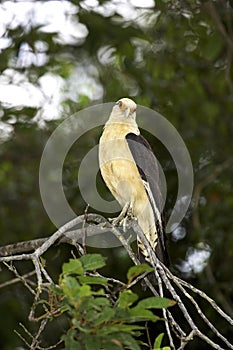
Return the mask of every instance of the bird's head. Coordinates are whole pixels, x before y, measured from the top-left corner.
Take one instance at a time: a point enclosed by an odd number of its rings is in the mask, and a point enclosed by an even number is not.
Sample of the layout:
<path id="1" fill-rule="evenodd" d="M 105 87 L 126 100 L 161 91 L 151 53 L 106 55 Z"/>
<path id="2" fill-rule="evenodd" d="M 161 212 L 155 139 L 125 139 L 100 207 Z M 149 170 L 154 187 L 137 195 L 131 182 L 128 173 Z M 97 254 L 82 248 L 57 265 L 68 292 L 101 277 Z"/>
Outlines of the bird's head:
<path id="1" fill-rule="evenodd" d="M 136 118 L 136 110 L 137 106 L 135 102 L 132 100 L 128 98 L 122 98 L 116 102 L 116 104 L 115 108 L 119 110 L 117 111 L 120 112 L 124 117 L 128 118 L 130 117 L 134 119 Z"/>

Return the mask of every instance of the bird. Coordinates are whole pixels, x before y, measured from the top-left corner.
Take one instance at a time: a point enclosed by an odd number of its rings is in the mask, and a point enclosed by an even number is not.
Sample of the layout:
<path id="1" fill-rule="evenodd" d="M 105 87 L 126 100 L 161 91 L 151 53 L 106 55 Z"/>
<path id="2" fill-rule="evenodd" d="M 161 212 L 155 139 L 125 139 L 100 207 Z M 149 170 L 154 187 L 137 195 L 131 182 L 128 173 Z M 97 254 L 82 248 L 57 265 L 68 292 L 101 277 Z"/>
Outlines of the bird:
<path id="1" fill-rule="evenodd" d="M 136 113 L 137 105 L 131 98 L 121 98 L 116 102 L 106 123 L 99 141 L 99 163 L 101 176 L 110 191 L 122 208 L 120 215 L 112 221 L 115 224 L 121 223 L 127 217 L 127 213 L 137 219 L 137 223 L 146 237 L 159 260 L 165 265 L 169 266 L 169 259 L 167 249 L 164 218 L 162 204 L 162 197 L 160 189 L 158 163 L 149 143 L 140 133 L 136 120 Z M 148 251 L 138 237 L 137 240 L 138 251 L 140 263 L 151 262 L 150 255 Z"/>

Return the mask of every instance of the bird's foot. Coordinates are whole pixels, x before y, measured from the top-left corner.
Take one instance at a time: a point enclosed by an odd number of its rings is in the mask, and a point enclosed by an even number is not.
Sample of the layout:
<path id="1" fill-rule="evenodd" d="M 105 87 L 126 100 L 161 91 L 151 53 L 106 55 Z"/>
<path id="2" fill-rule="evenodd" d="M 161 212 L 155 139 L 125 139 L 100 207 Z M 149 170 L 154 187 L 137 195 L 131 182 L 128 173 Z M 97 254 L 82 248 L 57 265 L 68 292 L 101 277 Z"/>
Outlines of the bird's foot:
<path id="1" fill-rule="evenodd" d="M 108 218 L 108 219 L 112 224 L 114 226 L 122 226 L 124 222 L 127 218 L 126 217 L 122 217 L 120 214 L 118 217 L 114 218 Z"/>
<path id="2" fill-rule="evenodd" d="M 110 220 L 114 226 L 117 226 L 125 217 L 130 206 L 130 203 L 126 203 L 123 208 L 121 212 L 118 217 L 111 219 Z"/>
<path id="3" fill-rule="evenodd" d="M 122 225 L 123 232 L 126 232 L 127 230 L 127 226 L 129 219 L 127 215 L 126 217 L 124 217 L 120 223 L 121 227 Z"/>
<path id="4" fill-rule="evenodd" d="M 108 220 L 113 226 L 117 226 L 119 222 L 118 217 L 114 218 L 108 218 Z"/>
<path id="5" fill-rule="evenodd" d="M 132 207 L 131 207 L 130 203 L 126 203 L 118 217 L 114 218 L 109 218 L 109 221 L 113 224 L 111 225 L 116 226 L 118 225 L 123 227 L 123 231 L 126 232 L 127 226 L 128 221 L 132 219 L 133 215 L 132 211 Z"/>
<path id="6" fill-rule="evenodd" d="M 117 216 L 117 218 L 108 219 L 111 221 L 111 222 L 113 226 L 117 226 L 122 227 L 123 231 L 126 232 L 127 230 L 127 228 L 129 219 L 127 216 L 125 217 L 119 221 Z"/>

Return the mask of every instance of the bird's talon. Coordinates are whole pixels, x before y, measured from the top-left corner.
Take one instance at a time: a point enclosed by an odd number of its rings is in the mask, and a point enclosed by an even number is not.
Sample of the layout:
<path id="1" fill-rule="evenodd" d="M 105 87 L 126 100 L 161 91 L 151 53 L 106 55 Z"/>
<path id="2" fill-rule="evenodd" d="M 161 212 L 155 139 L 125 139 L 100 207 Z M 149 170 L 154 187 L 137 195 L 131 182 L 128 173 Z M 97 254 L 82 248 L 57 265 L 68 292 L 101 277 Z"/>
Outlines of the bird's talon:
<path id="1" fill-rule="evenodd" d="M 118 217 L 116 218 L 108 218 L 108 220 L 113 226 L 117 226 L 120 222 L 119 218 Z"/>
<path id="2" fill-rule="evenodd" d="M 124 232 L 126 232 L 127 226 L 127 222 L 128 218 L 126 216 L 120 223 L 120 224 L 122 227 Z"/>

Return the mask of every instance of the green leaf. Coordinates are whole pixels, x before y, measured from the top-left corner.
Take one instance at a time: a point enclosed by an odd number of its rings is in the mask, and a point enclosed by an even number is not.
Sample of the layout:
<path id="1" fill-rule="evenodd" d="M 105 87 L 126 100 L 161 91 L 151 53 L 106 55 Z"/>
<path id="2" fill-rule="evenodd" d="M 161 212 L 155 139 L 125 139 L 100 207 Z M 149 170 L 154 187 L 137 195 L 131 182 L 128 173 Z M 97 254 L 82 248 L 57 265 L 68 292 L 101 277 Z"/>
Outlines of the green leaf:
<path id="1" fill-rule="evenodd" d="M 141 265 L 136 265 L 131 267 L 128 271 L 127 276 L 129 282 L 130 282 L 135 278 L 140 275 L 146 272 L 150 272 L 153 271 L 153 268 L 147 264 L 139 264 Z"/>
<path id="2" fill-rule="evenodd" d="M 155 340 L 153 348 L 156 349 L 156 348 L 160 349 L 164 335 L 164 333 L 162 333 L 158 335 Z"/>
<path id="3" fill-rule="evenodd" d="M 110 325 L 105 325 L 99 329 L 98 334 L 99 335 L 103 336 L 114 333 L 123 332 L 131 334 L 133 334 L 136 332 L 134 331 L 143 330 L 144 328 L 144 327 L 137 325 L 116 324 L 114 324 L 116 325 L 108 324 Z"/>
<path id="4" fill-rule="evenodd" d="M 144 299 L 139 302 L 138 305 L 139 306 L 145 308 L 166 308 L 174 305 L 176 302 L 172 300 L 166 298 L 158 297 L 151 297 Z"/>
<path id="5" fill-rule="evenodd" d="M 80 298 L 92 295 L 91 287 L 88 285 L 84 285 L 80 287 L 79 292 L 79 296 Z"/>
<path id="6" fill-rule="evenodd" d="M 121 291 L 119 298 L 119 307 L 122 308 L 127 308 L 134 303 L 138 299 L 138 295 L 134 293 L 130 290 L 126 290 L 122 292 Z"/>
<path id="7" fill-rule="evenodd" d="M 104 285 L 108 285 L 108 279 L 104 277 L 96 276 L 81 276 L 77 279 L 79 279 L 80 283 L 85 284 L 95 284 Z"/>
<path id="8" fill-rule="evenodd" d="M 108 299 L 104 297 L 100 297 L 96 299 L 95 300 L 95 305 L 98 307 L 102 307 L 111 305 L 110 304 L 110 303 L 109 299 Z"/>
<path id="9" fill-rule="evenodd" d="M 81 344 L 77 341 L 73 339 L 68 339 L 67 337 L 66 341 L 64 338 L 65 344 L 65 349 L 68 350 L 82 350 L 82 348 Z"/>
<path id="10" fill-rule="evenodd" d="M 140 345 L 139 347 L 138 343 L 130 334 L 126 333 L 122 333 L 118 334 L 118 340 L 120 340 L 126 347 L 127 345 L 127 348 L 134 350 L 140 350 Z"/>
<path id="11" fill-rule="evenodd" d="M 112 339 L 114 340 L 109 340 L 108 342 L 104 342 L 104 350 L 120 350 L 120 349 L 124 350 L 123 346 L 124 345 L 120 343 L 117 339 Z"/>
<path id="12" fill-rule="evenodd" d="M 147 321 L 151 321 L 156 322 L 160 318 L 155 315 L 154 315 L 152 311 L 148 310 L 137 305 L 137 306 L 129 310 L 128 312 L 130 319 L 131 322 Z"/>
<path id="13" fill-rule="evenodd" d="M 92 321 L 94 325 L 94 326 L 98 326 L 102 323 L 104 323 L 110 321 L 115 315 L 115 311 L 114 309 L 109 307 L 105 307 L 100 314 L 99 312 L 97 316 L 98 317 L 92 317 Z"/>
<path id="14" fill-rule="evenodd" d="M 71 329 L 69 329 L 67 333 L 60 338 L 65 342 L 65 349 L 68 350 L 82 350 L 82 345 L 77 341 L 73 339 L 74 334 L 75 336 L 75 331 Z"/>
<path id="15" fill-rule="evenodd" d="M 98 336 L 91 335 L 87 334 L 85 334 L 83 338 L 84 338 L 85 349 L 88 350 L 97 350 L 101 349 L 101 342 Z"/>
<path id="16" fill-rule="evenodd" d="M 80 263 L 79 259 L 70 259 L 68 263 L 64 263 L 62 267 L 62 270 L 63 274 L 74 274 L 83 275 L 84 271 L 81 262 Z"/>
<path id="17" fill-rule="evenodd" d="M 103 256 L 99 254 L 87 254 L 78 259 L 82 264 L 82 265 L 85 271 L 92 271 L 101 268 L 106 265 L 105 260 Z"/>
<path id="18" fill-rule="evenodd" d="M 103 340 L 102 341 L 102 348 L 105 350 L 120 350 L 120 349 L 124 350 L 123 344 L 119 341 L 117 332 L 116 334 L 104 336 Z"/>
<path id="19" fill-rule="evenodd" d="M 78 292 L 79 294 L 80 286 L 78 282 L 75 277 L 70 276 L 66 276 L 62 279 L 61 283 L 61 287 L 64 293 L 65 294 L 70 297 L 77 296 Z"/>
<path id="20" fill-rule="evenodd" d="M 106 295 L 106 294 L 103 288 L 98 289 L 100 290 L 94 291 L 93 290 L 93 295 L 99 296 L 100 295 Z"/>

